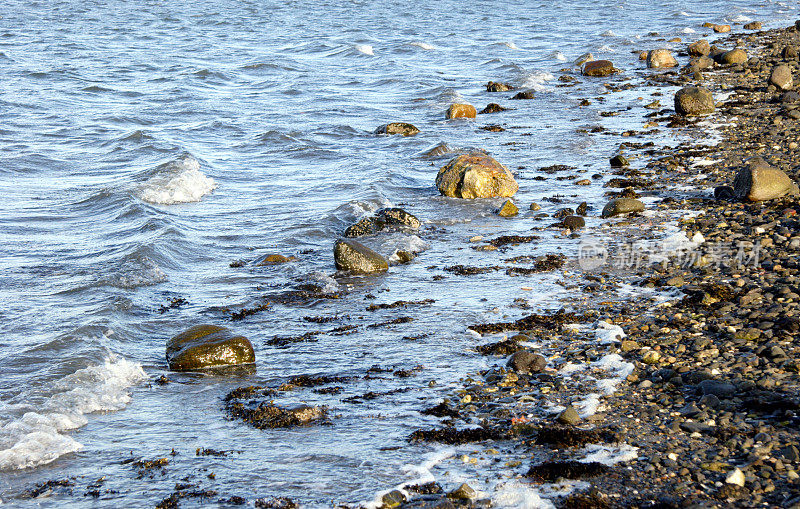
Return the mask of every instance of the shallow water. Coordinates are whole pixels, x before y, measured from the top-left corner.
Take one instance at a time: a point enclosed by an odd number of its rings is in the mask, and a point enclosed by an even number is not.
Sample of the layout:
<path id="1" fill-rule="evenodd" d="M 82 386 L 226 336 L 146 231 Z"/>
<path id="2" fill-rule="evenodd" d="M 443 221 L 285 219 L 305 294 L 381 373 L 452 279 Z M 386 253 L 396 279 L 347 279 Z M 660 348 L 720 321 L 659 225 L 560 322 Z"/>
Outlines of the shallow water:
<path id="1" fill-rule="evenodd" d="M 661 2 L 460 3 L 270 2 L 37 2 L 9 0 L 0 7 L 0 287 L 0 498 L 7 503 L 63 506 L 58 497 L 32 502 L 17 498 L 37 481 L 76 475 L 75 494 L 103 475 L 111 492 L 84 504 L 151 505 L 169 495 L 178 479 L 190 478 L 226 496 L 289 496 L 312 506 L 371 500 L 376 492 L 413 477 L 403 466 L 421 463 L 434 447 L 407 445 L 406 438 L 415 428 L 439 422 L 417 412 L 451 392 L 461 376 L 492 364 L 469 349 L 486 340 L 467 333 L 466 326 L 524 312 L 510 305 L 523 298 L 534 309 L 557 309 L 566 295 L 556 272 L 510 279 L 501 272 L 463 278 L 443 271 L 447 265 L 495 265 L 499 255 L 471 250 L 466 240 L 475 235 L 526 234 L 552 220 L 535 220 L 526 205 L 535 200 L 548 212 L 583 201 L 602 207 L 601 186 L 574 188 L 571 180 L 536 180 L 538 167 L 567 163 L 581 179 L 606 170 L 620 138 L 575 132 L 601 124 L 613 130 L 641 129 L 650 90 L 608 95 L 600 80 L 563 88 L 557 78 L 583 52 L 613 60 L 633 82 L 646 75 L 633 50 L 683 46 L 665 40 L 705 36 L 704 21 L 743 23 L 753 18 L 781 26 L 796 17 L 795 6 L 782 2 L 718 1 L 698 5 Z M 224 418 L 221 397 L 233 387 L 252 384 L 277 385 L 302 372 L 351 377 L 339 395 L 321 395 L 307 388 L 281 394 L 278 403 L 303 402 L 328 405 L 333 416 L 331 426 L 264 432 Z M 517 174 L 521 218 L 503 221 L 493 214 L 499 200 L 464 202 L 439 197 L 433 184 L 436 170 L 447 161 L 419 155 L 442 141 L 455 148 L 482 147 Z M 164 341 L 184 328 L 202 322 L 227 324 L 251 339 L 257 352 L 257 373 L 225 377 L 166 373 Z M 424 221 L 419 234 L 380 235 L 364 241 L 388 256 L 398 249 L 421 249 L 415 261 L 373 278 L 334 277 L 332 245 L 344 228 L 369 212 L 386 205 L 403 207 Z M 541 241 L 511 249 L 501 257 L 574 251 L 576 243 L 552 229 L 539 232 Z M 446 106 L 462 100 L 480 108 L 493 101 L 513 109 L 471 121 L 443 121 Z M 123 458 L 161 458 L 176 450 L 165 475 L 140 479 Z M 328 330 L 345 324 L 358 327 L 354 335 L 316 335 L 316 341 L 277 347 L 266 344 L 271 338 Z M 372 130 L 389 121 L 411 121 L 423 132 L 412 138 L 374 136 Z M 536 91 L 533 101 L 510 101 L 511 93 L 487 94 L 483 85 L 493 79 Z M 279 304 L 288 290 L 309 289 L 343 296 Z M 434 304 L 367 312 L 368 304 L 431 298 Z M 257 268 L 253 261 L 272 252 L 298 256 L 296 263 Z M 273 301 L 270 310 L 230 323 L 230 312 Z M 197 447 L 237 451 L 223 458 L 193 455 Z M 343 400 L 369 392 L 396 392 L 374 400 Z M 371 328 L 366 325 L 408 316 L 412 322 Z M 332 323 L 318 324 L 302 319 L 314 316 L 336 316 Z M 507 128 L 500 134 L 478 129 L 491 122 Z M 164 373 L 173 381 L 165 387 L 150 383 Z M 617 117 L 600 118 L 599 111 L 621 111 Z M 577 108 L 581 98 L 591 98 L 593 106 Z M 407 378 L 393 373 L 420 367 Z M 560 205 L 542 198 L 563 195 Z M 367 373 L 375 364 L 390 371 Z"/>

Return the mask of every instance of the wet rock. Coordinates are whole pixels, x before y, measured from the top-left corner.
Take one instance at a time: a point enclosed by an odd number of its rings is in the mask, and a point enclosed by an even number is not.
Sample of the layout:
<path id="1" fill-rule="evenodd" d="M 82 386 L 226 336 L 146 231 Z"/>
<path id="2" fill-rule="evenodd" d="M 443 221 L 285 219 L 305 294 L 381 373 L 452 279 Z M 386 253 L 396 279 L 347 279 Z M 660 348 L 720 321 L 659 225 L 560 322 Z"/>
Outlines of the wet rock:
<path id="1" fill-rule="evenodd" d="M 592 53 L 585 53 L 580 56 L 574 60 L 573 65 L 577 66 L 581 66 L 585 63 L 594 60 Z"/>
<path id="2" fill-rule="evenodd" d="M 791 70 L 789 66 L 784 64 L 782 64 L 775 67 L 771 72 L 769 79 L 769 83 L 773 85 L 780 90 L 787 90 L 793 87 L 793 78 Z"/>
<path id="3" fill-rule="evenodd" d="M 733 186 L 722 185 L 724 186 L 717 186 L 714 190 L 714 196 L 716 200 L 721 201 L 730 200 L 735 198 L 735 192 Z"/>
<path id="4" fill-rule="evenodd" d="M 692 59 L 689 65 L 689 68 L 692 69 L 692 72 L 705 70 L 714 67 L 714 60 L 707 56 L 701 56 Z"/>
<path id="5" fill-rule="evenodd" d="M 174 371 L 185 371 L 254 363 L 255 357 L 252 345 L 244 336 L 234 336 L 228 328 L 212 325 L 197 325 L 171 338 L 166 345 L 166 357 L 170 369 Z"/>
<path id="6" fill-rule="evenodd" d="M 381 272 L 388 270 L 388 262 L 379 254 L 356 241 L 347 239 L 340 239 L 335 243 L 334 250 L 334 259 L 337 270 L 352 272 L 358 274 L 367 274 Z"/>
<path id="7" fill-rule="evenodd" d="M 800 93 L 793 91 L 788 91 L 782 94 L 781 99 L 782 104 L 794 104 L 800 102 Z"/>
<path id="8" fill-rule="evenodd" d="M 573 425 L 577 425 L 581 420 L 576 409 L 572 405 L 568 405 L 557 417 L 557 421 L 562 424 Z"/>
<path id="9" fill-rule="evenodd" d="M 733 384 L 718 380 L 708 379 L 700 382 L 698 386 L 703 395 L 713 395 L 719 398 L 726 398 L 731 396 L 736 393 L 736 388 Z"/>
<path id="10" fill-rule="evenodd" d="M 345 236 L 350 238 L 377 233 L 387 229 L 400 229 L 404 228 L 417 229 L 421 226 L 421 222 L 413 215 L 400 208 L 383 208 L 375 212 L 374 216 L 364 218 L 349 227 L 345 231 Z"/>
<path id="11" fill-rule="evenodd" d="M 542 355 L 536 354 L 527 350 L 520 350 L 512 355 L 508 362 L 508 367 L 519 373 L 532 374 L 538 373 L 542 371 L 546 368 L 547 363 L 546 359 Z"/>
<path id="12" fill-rule="evenodd" d="M 743 27 L 744 29 L 749 30 L 761 30 L 762 28 L 762 23 L 758 21 L 754 21 L 752 22 L 746 23 Z"/>
<path id="13" fill-rule="evenodd" d="M 534 97 L 534 92 L 529 90 L 527 91 L 523 91 L 519 92 L 512 97 L 511 98 L 511 99 L 516 100 L 526 100 L 533 99 Z"/>
<path id="14" fill-rule="evenodd" d="M 421 153 L 420 156 L 427 159 L 438 158 L 456 152 L 458 152 L 452 148 L 445 143 L 441 142 L 433 147 Z"/>
<path id="15" fill-rule="evenodd" d="M 564 218 L 561 223 L 561 226 L 572 231 L 575 231 L 581 228 L 585 227 L 585 221 L 583 217 L 575 215 L 569 215 Z"/>
<path id="16" fill-rule="evenodd" d="M 645 208 L 644 204 L 639 200 L 628 198 L 619 198 L 609 202 L 604 208 L 601 214 L 603 218 L 613 217 L 619 215 L 643 211 Z"/>
<path id="17" fill-rule="evenodd" d="M 541 210 L 541 206 L 538 204 L 534 202 L 532 202 L 529 207 L 530 210 L 532 211 L 536 211 Z"/>
<path id="18" fill-rule="evenodd" d="M 501 105 L 494 103 L 489 103 L 484 109 L 479 112 L 481 114 L 488 114 L 501 112 L 507 110 L 507 108 L 501 106 Z"/>
<path id="19" fill-rule="evenodd" d="M 741 64 L 746 63 L 748 58 L 746 53 L 742 48 L 737 48 L 732 50 L 721 53 L 714 57 L 714 60 L 718 63 L 724 65 L 728 65 Z"/>
<path id="20" fill-rule="evenodd" d="M 705 56 L 709 55 L 710 51 L 710 45 L 708 41 L 704 39 L 702 39 L 688 45 L 687 50 L 690 56 Z"/>
<path id="21" fill-rule="evenodd" d="M 453 445 L 500 439 L 504 436 L 498 431 L 485 428 L 471 428 L 465 429 L 445 428 L 443 429 L 421 430 L 414 431 L 409 438 L 409 441 L 413 443 L 422 442 L 436 442 Z"/>
<path id="22" fill-rule="evenodd" d="M 726 33 L 731 31 L 731 27 L 730 25 L 718 24 L 713 24 L 711 28 L 712 28 L 715 33 Z"/>
<path id="23" fill-rule="evenodd" d="M 783 48 L 782 52 L 782 56 L 784 60 L 796 60 L 798 57 L 798 51 L 796 47 L 790 45 Z"/>
<path id="24" fill-rule="evenodd" d="M 618 154 L 610 159 L 610 164 L 612 168 L 619 168 L 626 167 L 629 165 L 629 161 L 624 155 Z"/>
<path id="25" fill-rule="evenodd" d="M 511 199 L 505 201 L 501 207 L 496 213 L 502 217 L 512 217 L 517 216 L 519 212 L 518 208 Z"/>
<path id="26" fill-rule="evenodd" d="M 398 508 L 404 501 L 405 503 L 406 497 L 398 490 L 393 490 L 384 495 L 381 499 L 382 503 L 382 508 L 391 509 Z"/>
<path id="27" fill-rule="evenodd" d="M 553 482 L 559 479 L 581 479 L 585 478 L 596 477 L 605 473 L 609 470 L 609 467 L 597 462 L 592 462 L 584 463 L 576 461 L 550 461 L 530 468 L 526 475 L 537 482 Z"/>
<path id="28" fill-rule="evenodd" d="M 263 400 L 243 401 L 234 398 L 227 399 L 225 410 L 230 418 L 240 419 L 258 429 L 284 428 L 308 425 L 325 421 L 327 414 L 327 408 L 305 405 L 300 405 L 293 407 L 283 407 Z"/>
<path id="29" fill-rule="evenodd" d="M 467 199 L 497 197 L 512 197 L 518 189 L 518 185 L 509 171 L 494 159 L 484 153 L 472 153 L 457 156 L 440 169 L 436 178 L 436 185 L 441 194 L 445 196 Z"/>
<path id="30" fill-rule="evenodd" d="M 679 64 L 668 49 L 655 49 L 657 50 L 652 50 L 647 53 L 647 68 L 668 68 L 675 67 Z"/>
<path id="31" fill-rule="evenodd" d="M 604 77 L 613 74 L 616 70 L 613 66 L 612 62 L 608 60 L 595 60 L 584 63 L 582 73 L 584 76 L 597 77 Z"/>
<path id="32" fill-rule="evenodd" d="M 476 118 L 477 112 L 475 107 L 471 105 L 467 104 L 452 104 L 448 109 L 446 113 L 446 119 L 463 118 Z"/>
<path id="33" fill-rule="evenodd" d="M 788 195 L 793 196 L 800 195 L 797 184 L 781 170 L 772 167 L 759 156 L 748 159 L 744 168 L 737 173 L 734 183 L 735 194 L 737 198 L 753 202 L 773 199 Z"/>
<path id="34" fill-rule="evenodd" d="M 584 216 L 587 214 L 588 206 L 587 202 L 581 202 L 576 209 L 575 213 L 580 216 Z"/>
<path id="35" fill-rule="evenodd" d="M 715 107 L 713 96 L 708 90 L 702 87 L 688 86 L 676 92 L 674 102 L 676 112 L 685 116 L 704 115 L 712 113 Z"/>
<path id="36" fill-rule="evenodd" d="M 473 488 L 468 485 L 469 484 L 464 483 L 454 490 L 452 492 L 448 493 L 447 497 L 454 500 L 461 500 L 468 501 L 473 499 L 477 497 L 477 494 Z"/>
<path id="37" fill-rule="evenodd" d="M 399 134 L 403 136 L 412 136 L 417 134 L 421 131 L 417 127 L 409 123 L 401 122 L 392 122 L 379 127 L 373 132 L 376 134 L 385 134 L 390 135 Z"/>
<path id="38" fill-rule="evenodd" d="M 509 84 L 505 83 L 495 82 L 491 81 L 487 83 L 486 88 L 487 92 L 504 92 L 508 91 L 513 90 L 514 87 Z"/>
<path id="39" fill-rule="evenodd" d="M 283 264 L 288 262 L 297 261 L 297 258 L 293 256 L 286 256 L 278 254 L 270 254 L 263 257 L 255 263 L 258 266 L 267 266 Z"/>
<path id="40" fill-rule="evenodd" d="M 738 468 L 737 468 L 732 471 L 726 476 L 725 481 L 727 484 L 731 484 L 739 486 L 745 486 L 745 476 L 743 472 Z"/>

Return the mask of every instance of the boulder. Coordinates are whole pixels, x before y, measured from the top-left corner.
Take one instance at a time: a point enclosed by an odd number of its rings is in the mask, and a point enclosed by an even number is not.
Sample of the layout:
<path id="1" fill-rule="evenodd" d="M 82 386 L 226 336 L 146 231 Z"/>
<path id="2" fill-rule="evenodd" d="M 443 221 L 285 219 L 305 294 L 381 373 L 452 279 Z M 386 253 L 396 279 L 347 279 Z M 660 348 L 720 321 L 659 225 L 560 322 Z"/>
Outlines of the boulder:
<path id="1" fill-rule="evenodd" d="M 505 201 L 497 213 L 502 217 L 512 217 L 517 216 L 519 212 L 518 208 L 511 199 Z"/>
<path id="2" fill-rule="evenodd" d="M 687 50 L 690 56 L 705 56 L 709 55 L 710 51 L 710 45 L 708 41 L 704 39 L 701 39 L 687 46 Z"/>
<path id="3" fill-rule="evenodd" d="M 255 356 L 252 344 L 244 336 L 234 336 L 228 328 L 212 325 L 196 325 L 168 340 L 166 346 L 166 358 L 171 371 L 187 371 L 254 363 Z"/>
<path id="4" fill-rule="evenodd" d="M 731 25 L 715 24 L 711 27 L 715 33 L 727 33 L 731 31 Z"/>
<path id="5" fill-rule="evenodd" d="M 452 104 L 448 109 L 446 113 L 446 119 L 463 118 L 476 118 L 477 112 L 475 107 L 471 105 L 467 104 Z"/>
<path id="6" fill-rule="evenodd" d="M 630 198 L 619 198 L 609 202 L 603 209 L 601 214 L 603 218 L 613 217 L 619 215 L 643 211 L 645 208 L 644 204 L 639 200 Z"/>
<path id="7" fill-rule="evenodd" d="M 702 87 L 691 86 L 687 86 L 677 92 L 674 99 L 675 109 L 678 113 L 686 116 L 697 115 L 704 115 L 712 113 L 715 107 L 713 96 L 708 90 Z"/>
<path id="8" fill-rule="evenodd" d="M 278 254 L 268 254 L 257 261 L 256 264 L 258 266 L 267 266 L 283 264 L 288 262 L 297 261 L 297 258 L 293 256 L 286 256 Z"/>
<path id="9" fill-rule="evenodd" d="M 629 160 L 623 155 L 619 154 L 609 159 L 611 168 L 621 168 L 629 166 Z"/>
<path id="10" fill-rule="evenodd" d="M 793 84 L 793 78 L 791 70 L 788 65 L 782 64 L 773 68 L 769 78 L 769 83 L 773 85 L 780 90 L 787 90 L 792 88 Z"/>
<path id="11" fill-rule="evenodd" d="M 798 57 L 798 51 L 796 47 L 790 45 L 783 48 L 782 52 L 782 56 L 784 60 L 796 60 Z"/>
<path id="12" fill-rule="evenodd" d="M 736 198 L 752 202 L 769 200 L 786 196 L 800 196 L 800 191 L 797 184 L 787 175 L 782 171 L 771 166 L 763 159 L 757 156 L 749 159 L 744 167 L 737 174 L 734 181 L 734 190 Z"/>
<path id="13" fill-rule="evenodd" d="M 379 127 L 373 132 L 376 134 L 385 134 L 390 135 L 399 134 L 405 136 L 412 136 L 417 134 L 421 131 L 417 127 L 410 123 L 398 122 L 392 122 Z"/>
<path id="14" fill-rule="evenodd" d="M 727 65 L 742 64 L 747 62 L 748 56 L 744 49 L 737 48 L 732 50 L 723 52 L 715 56 L 714 58 L 716 62 L 723 65 Z"/>
<path id="15" fill-rule="evenodd" d="M 341 239 L 336 241 L 334 248 L 334 259 L 337 270 L 346 271 L 358 274 L 368 274 L 382 272 L 388 270 L 388 263 L 386 259 L 379 254 L 358 242 L 353 240 L 345 239 Z"/>
<path id="16" fill-rule="evenodd" d="M 595 60 L 584 63 L 582 73 L 584 76 L 597 77 L 604 77 L 613 74 L 616 70 L 613 66 L 612 62 L 608 60 Z"/>
<path id="17" fill-rule="evenodd" d="M 484 109 L 479 112 L 481 114 L 486 114 L 495 113 L 499 112 L 506 111 L 507 108 L 503 107 L 500 105 L 496 103 L 489 103 Z"/>
<path id="18" fill-rule="evenodd" d="M 713 67 L 714 63 L 713 59 L 707 56 L 700 56 L 692 59 L 689 64 L 689 68 L 693 70 L 703 70 L 708 69 Z"/>
<path id="19" fill-rule="evenodd" d="M 498 162 L 484 153 L 476 152 L 469 154 L 463 154 L 454 158 L 439 170 L 436 179 L 436 185 L 441 194 L 445 196 L 465 199 L 499 197 L 512 197 L 518 189 L 518 185 L 510 172 Z"/>
<path id="20" fill-rule="evenodd" d="M 514 100 L 527 100 L 532 99 L 535 97 L 533 91 L 527 90 L 529 91 L 521 91 L 516 94 L 510 99 Z"/>
<path id="21" fill-rule="evenodd" d="M 647 57 L 647 68 L 668 68 L 675 67 L 679 64 L 668 49 L 656 49 L 648 52 Z"/>
<path id="22" fill-rule="evenodd" d="M 584 53 L 574 60 L 573 65 L 580 67 L 581 66 L 587 62 L 594 60 L 593 54 L 589 53 Z"/>
<path id="23" fill-rule="evenodd" d="M 753 21 L 743 25 L 743 28 L 749 30 L 761 30 L 762 28 L 762 23 L 758 21 Z"/>
<path id="24" fill-rule="evenodd" d="M 363 218 L 345 230 L 345 236 L 350 238 L 377 233 L 384 230 L 402 228 L 417 229 L 422 225 L 418 218 L 402 209 L 398 208 L 384 208 L 377 210 L 373 216 Z"/>
<path id="25" fill-rule="evenodd" d="M 569 215 L 564 218 L 561 223 L 561 226 L 572 231 L 575 231 L 581 228 L 585 227 L 585 222 L 584 218 L 578 215 Z"/>
<path id="26" fill-rule="evenodd" d="M 575 408 L 571 405 L 569 405 L 557 416 L 557 421 L 562 424 L 571 425 L 577 425 L 581 420 L 579 415 Z"/>
<path id="27" fill-rule="evenodd" d="M 487 83 L 486 88 L 487 92 L 504 92 L 508 91 L 513 90 L 514 87 L 509 84 L 505 83 L 495 82 L 491 81 Z"/>
<path id="28" fill-rule="evenodd" d="M 527 350 L 521 350 L 514 353 L 509 360 L 507 364 L 508 367 L 517 372 L 529 374 L 533 374 L 538 373 L 544 370 L 547 364 L 546 358 L 539 354 L 536 354 Z"/>

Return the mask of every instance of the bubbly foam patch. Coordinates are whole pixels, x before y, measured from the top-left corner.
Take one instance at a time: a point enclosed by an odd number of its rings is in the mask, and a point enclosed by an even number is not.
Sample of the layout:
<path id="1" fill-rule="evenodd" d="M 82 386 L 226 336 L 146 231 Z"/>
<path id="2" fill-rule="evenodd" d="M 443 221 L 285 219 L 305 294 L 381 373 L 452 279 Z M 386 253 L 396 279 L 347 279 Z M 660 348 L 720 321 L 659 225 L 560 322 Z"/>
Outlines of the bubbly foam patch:
<path id="1" fill-rule="evenodd" d="M 362 54 L 374 56 L 374 50 L 372 45 L 365 44 L 363 45 L 360 44 L 355 46 L 356 50 Z"/>
<path id="2" fill-rule="evenodd" d="M 0 422 L 0 470 L 30 468 L 49 463 L 63 455 L 81 450 L 83 445 L 63 432 L 84 426 L 87 422 L 86 414 L 104 411 L 113 411 L 125 409 L 131 398 L 126 389 L 148 378 L 140 365 L 115 356 L 107 358 L 102 364 L 81 369 L 53 383 L 44 389 L 49 395 L 42 404 L 34 408 L 29 405 L 4 405 Z M 21 399 L 32 399 L 41 397 L 41 393 L 32 391 L 28 394 L 23 394 Z"/>
<path id="3" fill-rule="evenodd" d="M 166 164 L 159 168 L 157 173 L 140 186 L 139 193 L 140 199 L 150 203 L 166 205 L 181 203 L 197 202 L 204 196 L 212 192 L 217 186 L 214 180 L 204 175 L 200 170 L 200 164 L 194 157 L 188 155 Z"/>
<path id="4" fill-rule="evenodd" d="M 412 46 L 418 47 L 424 50 L 433 50 L 436 48 L 432 45 L 424 42 L 413 42 L 409 44 Z"/>

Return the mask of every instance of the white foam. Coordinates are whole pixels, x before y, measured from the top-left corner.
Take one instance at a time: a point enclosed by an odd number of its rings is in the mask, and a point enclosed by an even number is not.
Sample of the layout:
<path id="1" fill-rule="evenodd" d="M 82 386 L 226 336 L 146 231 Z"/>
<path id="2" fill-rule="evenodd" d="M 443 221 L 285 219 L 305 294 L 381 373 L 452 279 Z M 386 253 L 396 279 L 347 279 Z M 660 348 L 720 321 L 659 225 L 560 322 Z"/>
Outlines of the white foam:
<path id="1" fill-rule="evenodd" d="M 693 34 L 697 31 L 689 27 L 686 27 L 681 30 L 681 33 L 688 34 Z"/>
<path id="2" fill-rule="evenodd" d="M 547 88 L 543 85 L 547 82 L 555 79 L 554 75 L 548 72 L 540 71 L 532 71 L 525 76 L 520 88 L 528 88 L 537 91 L 541 91 Z"/>
<path id="3" fill-rule="evenodd" d="M 607 30 L 600 34 L 600 35 L 604 37 L 615 37 L 619 36 L 612 30 Z"/>
<path id="4" fill-rule="evenodd" d="M 587 418 L 597 413 L 602 408 L 600 398 L 600 394 L 594 393 L 589 393 L 581 400 L 573 404 L 581 418 Z"/>
<path id="5" fill-rule="evenodd" d="M 321 291 L 325 294 L 333 294 L 342 289 L 336 279 L 329 275 L 319 271 L 317 271 L 310 274 L 309 276 L 312 280 L 323 284 Z"/>
<path id="6" fill-rule="evenodd" d="M 409 44 L 412 46 L 418 47 L 424 50 L 432 50 L 437 49 L 433 45 L 423 42 L 413 42 Z"/>
<path id="7" fill-rule="evenodd" d="M 565 62 L 567 61 L 567 57 L 560 51 L 553 51 L 553 52 L 549 54 L 549 58 L 554 59 L 558 61 Z"/>
<path id="8" fill-rule="evenodd" d="M 356 46 L 355 44 L 355 49 L 359 52 L 366 55 L 374 56 L 374 50 L 372 45 L 364 44 L 357 44 Z"/>
<path id="9" fill-rule="evenodd" d="M 150 203 L 166 205 L 181 203 L 197 202 L 204 196 L 212 192 L 217 186 L 213 179 L 205 176 L 200 170 L 200 164 L 194 157 L 188 155 L 161 166 L 155 174 L 139 187 L 138 198 Z"/>
<path id="10" fill-rule="evenodd" d="M 608 322 L 600 320 L 595 324 L 595 339 L 601 344 L 613 343 L 626 337 L 626 335 L 621 327 L 617 325 L 608 323 Z"/>
<path id="11" fill-rule="evenodd" d="M 638 448 L 626 444 L 622 444 L 618 446 L 608 446 L 592 444 L 587 446 L 581 451 L 586 455 L 578 461 L 586 463 L 597 462 L 609 466 L 614 465 L 618 463 L 631 461 L 638 458 Z"/>
<path id="12" fill-rule="evenodd" d="M 137 287 L 154 285 L 168 280 L 167 276 L 159 266 L 154 261 L 147 257 L 137 260 L 127 260 L 123 265 L 115 279 L 110 281 L 110 284 L 119 288 L 132 289 Z"/>
<path id="13" fill-rule="evenodd" d="M 611 46 L 607 45 L 604 45 L 598 48 L 599 53 L 600 52 L 607 53 L 612 53 L 615 51 Z"/>
<path id="14" fill-rule="evenodd" d="M 729 22 L 736 23 L 747 23 L 753 20 L 750 17 L 740 14 L 727 19 Z"/>
<path id="15" fill-rule="evenodd" d="M 633 372 L 635 367 L 632 363 L 626 362 L 619 354 L 613 353 L 604 356 L 596 361 L 591 363 L 592 367 L 611 372 L 614 376 L 614 378 L 598 380 L 598 386 L 608 395 L 613 394 L 616 390 L 619 384 Z"/>
<path id="16" fill-rule="evenodd" d="M 378 492 L 373 500 L 361 503 L 359 506 L 367 509 L 378 509 L 383 506 L 382 496 L 394 490 L 400 490 L 407 498 L 409 494 L 404 488 L 408 486 L 428 483 L 437 480 L 431 471 L 436 466 L 446 460 L 456 455 L 457 452 L 455 448 L 448 447 L 439 450 L 427 455 L 421 464 L 407 464 L 403 466 L 404 472 L 411 477 L 411 479 L 392 488 Z"/>
<path id="17" fill-rule="evenodd" d="M 524 483 L 514 479 L 498 484 L 495 489 L 492 499 L 494 506 L 511 509 L 550 509 L 555 507 L 551 501 L 541 497 L 539 491 L 532 487 L 531 483 Z"/>
<path id="18" fill-rule="evenodd" d="M 49 396 L 38 408 L 8 405 L 3 409 L 13 409 L 15 415 L 3 416 L 6 421 L 0 428 L 0 470 L 30 468 L 51 462 L 65 454 L 81 450 L 83 445 L 63 432 L 83 426 L 88 422 L 86 415 L 96 412 L 121 410 L 127 406 L 131 398 L 126 389 L 148 378 L 141 366 L 116 356 L 111 356 L 101 364 L 78 370 L 45 388 Z M 24 401 L 38 399 L 41 395 L 32 393 L 21 396 Z"/>

